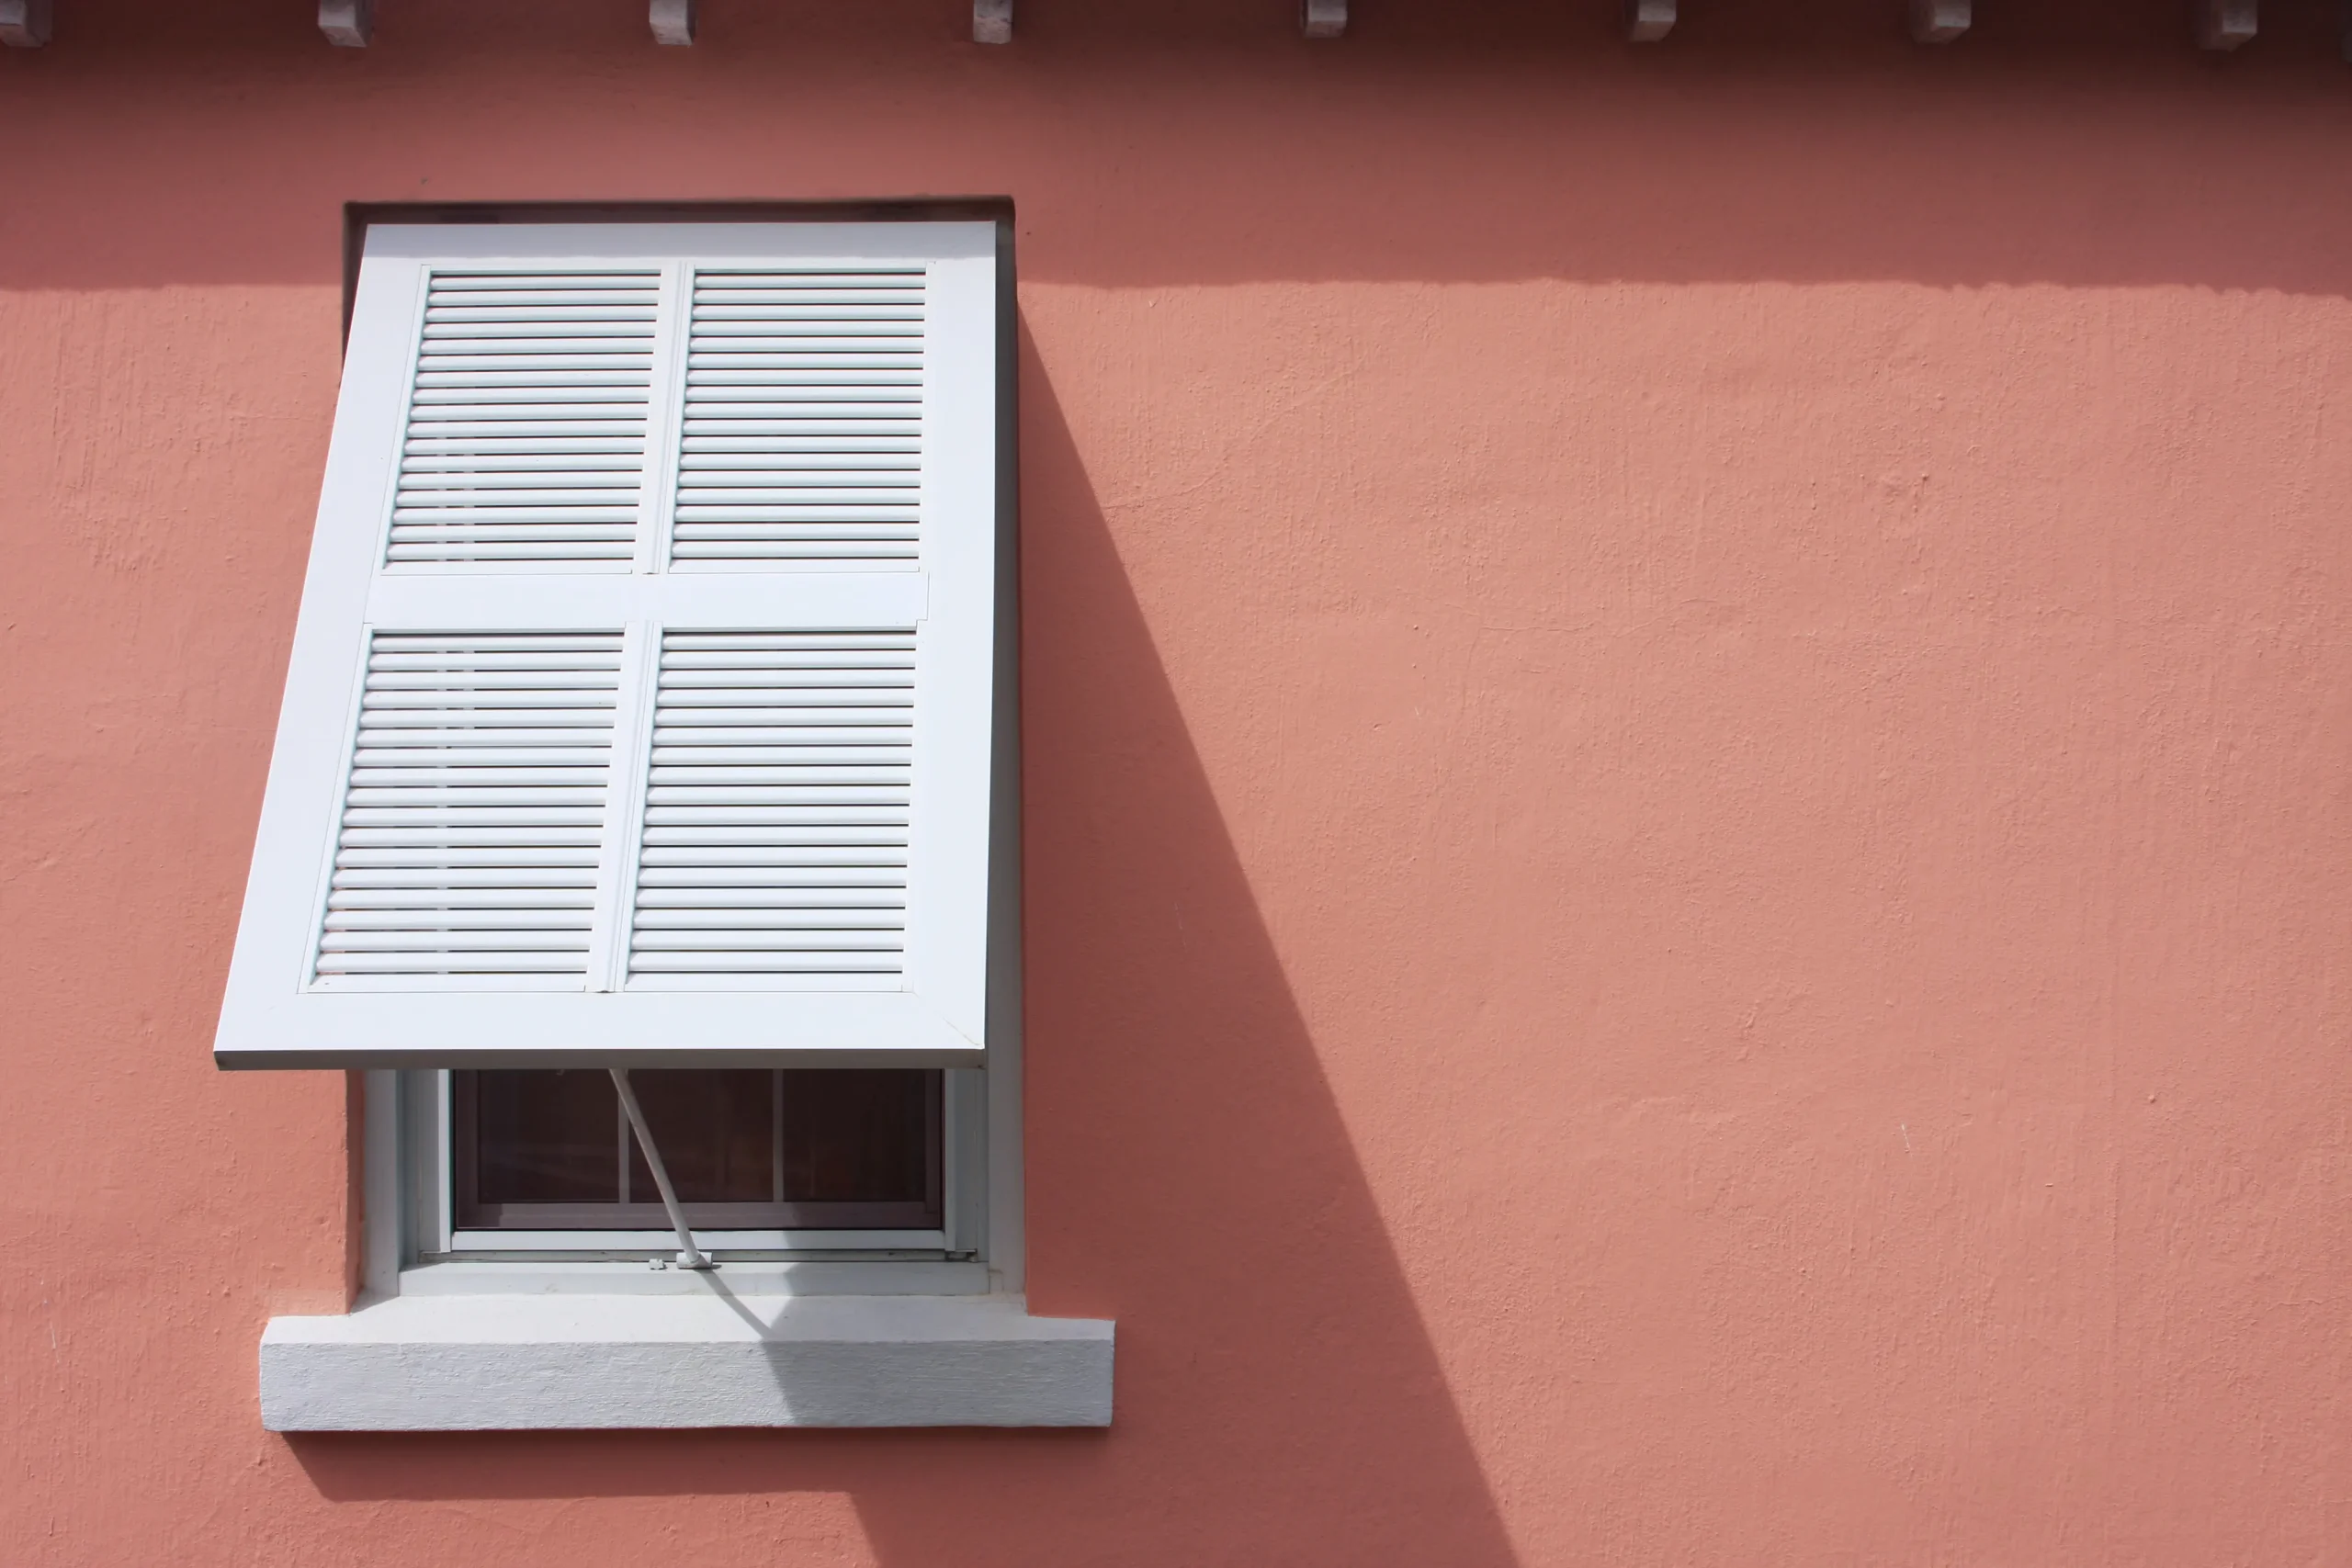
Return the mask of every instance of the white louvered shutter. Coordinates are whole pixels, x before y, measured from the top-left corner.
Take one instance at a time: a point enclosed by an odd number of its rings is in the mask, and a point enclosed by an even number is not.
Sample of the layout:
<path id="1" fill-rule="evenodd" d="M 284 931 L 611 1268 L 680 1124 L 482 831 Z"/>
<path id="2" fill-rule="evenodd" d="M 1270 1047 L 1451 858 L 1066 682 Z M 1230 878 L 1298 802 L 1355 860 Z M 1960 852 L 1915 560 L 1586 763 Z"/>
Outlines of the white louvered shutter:
<path id="1" fill-rule="evenodd" d="M 469 1065 L 609 1061 L 975 1064 L 985 1056 L 990 914 L 1002 918 L 1013 867 L 991 863 L 997 691 L 1000 654 L 996 232 L 987 223 L 378 228 L 369 233 L 305 596 L 215 1056 L 228 1066 Z"/>

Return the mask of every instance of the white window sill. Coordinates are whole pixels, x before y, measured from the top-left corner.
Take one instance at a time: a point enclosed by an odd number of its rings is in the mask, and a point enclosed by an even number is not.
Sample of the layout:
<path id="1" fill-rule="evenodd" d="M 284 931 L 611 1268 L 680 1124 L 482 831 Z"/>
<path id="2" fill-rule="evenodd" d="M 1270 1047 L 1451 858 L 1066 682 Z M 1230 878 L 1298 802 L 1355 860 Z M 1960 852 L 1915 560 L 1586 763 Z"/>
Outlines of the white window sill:
<path id="1" fill-rule="evenodd" d="M 272 1318 L 259 1348 L 264 1426 L 279 1432 L 707 1427 L 1105 1427 L 1112 1418 L 1114 1325 L 1107 1320 L 1033 1318 L 1016 1296 L 741 1295 L 728 1288 L 722 1276 L 696 1276 L 696 1293 L 400 1294 L 342 1315 Z"/>

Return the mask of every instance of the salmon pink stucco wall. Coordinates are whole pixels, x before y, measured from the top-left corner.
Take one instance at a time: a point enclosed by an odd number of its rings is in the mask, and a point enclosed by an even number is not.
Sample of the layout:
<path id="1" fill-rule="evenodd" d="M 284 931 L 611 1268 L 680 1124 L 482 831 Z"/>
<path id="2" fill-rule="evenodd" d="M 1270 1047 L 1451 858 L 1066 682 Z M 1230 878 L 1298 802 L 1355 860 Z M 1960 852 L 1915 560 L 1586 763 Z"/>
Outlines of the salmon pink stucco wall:
<path id="1" fill-rule="evenodd" d="M 640 0 L 383 0 L 374 49 L 326 48 L 301 1 L 59 0 L 49 49 L 0 51 L 0 1560 L 11 1563 L 950 1565 L 2346 1564 L 2352 1547 L 2352 87 L 2325 6 L 2265 5 L 2262 37 L 2234 58 L 2199 55 L 2176 3 L 1992 4 L 1950 50 L 1910 45 L 1894 0 L 1691 0 L 1665 46 L 1628 50 L 1605 2 L 1360 0 L 1344 40 L 1303 42 L 1289 0 L 1022 0 L 1012 48 L 975 48 L 959 0 L 707 0 L 695 49 L 652 48 Z M 345 201 L 861 197 L 1010 196 L 1020 267 L 1032 1306 L 1119 1320 L 1118 1420 L 1108 1432 L 275 1438 L 255 1411 L 255 1342 L 272 1311 L 340 1309 L 347 1254 L 345 1083 L 331 1074 L 219 1074 L 209 1060 L 334 398 Z"/>

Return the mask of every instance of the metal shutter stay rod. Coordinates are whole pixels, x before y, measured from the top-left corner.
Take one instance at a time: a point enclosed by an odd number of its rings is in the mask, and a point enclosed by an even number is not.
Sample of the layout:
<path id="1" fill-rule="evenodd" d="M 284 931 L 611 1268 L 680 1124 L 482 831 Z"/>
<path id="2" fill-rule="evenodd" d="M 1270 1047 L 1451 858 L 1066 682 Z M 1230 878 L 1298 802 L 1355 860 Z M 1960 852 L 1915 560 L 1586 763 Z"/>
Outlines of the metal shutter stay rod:
<path id="1" fill-rule="evenodd" d="M 672 1182 L 631 1085 L 627 1068 L 615 1066 L 608 1070 L 637 1142 L 644 1155 L 666 1212 L 681 1245 L 675 1264 L 683 1269 L 711 1269 L 717 1266 L 697 1246 L 685 1220 Z"/>

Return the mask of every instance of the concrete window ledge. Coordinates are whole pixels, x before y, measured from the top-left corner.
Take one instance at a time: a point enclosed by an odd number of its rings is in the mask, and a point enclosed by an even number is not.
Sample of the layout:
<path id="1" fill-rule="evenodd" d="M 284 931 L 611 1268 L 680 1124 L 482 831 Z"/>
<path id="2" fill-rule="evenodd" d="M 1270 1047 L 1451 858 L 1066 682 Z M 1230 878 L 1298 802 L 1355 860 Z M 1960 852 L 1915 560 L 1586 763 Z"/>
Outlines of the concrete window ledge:
<path id="1" fill-rule="evenodd" d="M 1110 1321 L 1031 1317 L 1018 1297 L 737 1296 L 717 1284 L 698 1295 L 400 1295 L 342 1315 L 272 1318 L 259 1348 L 263 1424 L 280 1432 L 707 1427 L 1105 1427 L 1112 1418 L 1114 1325 Z"/>

